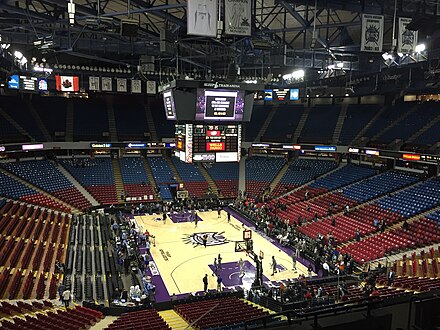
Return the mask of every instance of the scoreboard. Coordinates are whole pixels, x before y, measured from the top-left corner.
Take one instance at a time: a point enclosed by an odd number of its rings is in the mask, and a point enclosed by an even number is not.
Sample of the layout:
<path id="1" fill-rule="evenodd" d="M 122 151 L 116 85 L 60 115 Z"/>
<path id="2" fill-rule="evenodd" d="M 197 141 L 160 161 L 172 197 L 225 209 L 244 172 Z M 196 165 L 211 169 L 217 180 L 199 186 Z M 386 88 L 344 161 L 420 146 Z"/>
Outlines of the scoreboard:
<path id="1" fill-rule="evenodd" d="M 193 162 L 237 162 L 240 160 L 241 140 L 241 124 L 223 125 L 189 124 L 178 125 L 176 127 L 176 146 L 175 155 L 181 160 L 189 163 Z"/>

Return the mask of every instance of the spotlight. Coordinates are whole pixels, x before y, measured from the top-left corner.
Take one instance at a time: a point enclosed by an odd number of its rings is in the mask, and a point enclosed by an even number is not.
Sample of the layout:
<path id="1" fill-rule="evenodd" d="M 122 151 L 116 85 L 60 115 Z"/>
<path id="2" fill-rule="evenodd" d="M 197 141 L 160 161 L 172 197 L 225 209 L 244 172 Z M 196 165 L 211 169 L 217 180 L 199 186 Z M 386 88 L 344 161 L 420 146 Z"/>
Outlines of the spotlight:
<path id="1" fill-rule="evenodd" d="M 416 45 L 415 50 L 416 53 L 420 53 L 426 50 L 426 47 L 424 43 L 418 45 Z"/>
<path id="2" fill-rule="evenodd" d="M 339 68 L 343 68 L 344 64 L 341 62 L 339 63 L 338 63 L 335 65 Z"/>

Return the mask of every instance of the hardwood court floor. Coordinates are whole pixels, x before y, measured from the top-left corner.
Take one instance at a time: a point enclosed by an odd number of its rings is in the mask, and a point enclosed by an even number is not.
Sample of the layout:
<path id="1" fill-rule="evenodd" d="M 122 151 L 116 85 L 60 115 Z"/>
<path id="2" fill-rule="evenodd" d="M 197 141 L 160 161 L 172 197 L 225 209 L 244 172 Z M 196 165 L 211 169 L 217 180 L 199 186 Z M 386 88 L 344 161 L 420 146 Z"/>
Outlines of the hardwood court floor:
<path id="1" fill-rule="evenodd" d="M 216 277 L 212 275 L 212 271 L 209 267 L 220 252 L 222 259 L 222 264 L 226 267 L 236 266 L 240 258 L 248 261 L 254 266 L 254 261 L 243 252 L 235 252 L 235 241 L 243 241 L 243 224 L 231 216 L 231 223 L 227 222 L 226 212 L 221 211 L 221 218 L 218 218 L 217 211 L 198 212 L 199 217 L 203 220 L 198 222 L 197 229 L 193 222 L 186 222 L 174 223 L 169 217 L 164 224 L 159 215 L 134 216 L 137 223 L 145 232 L 146 228 L 156 239 L 156 247 L 151 246 L 151 252 L 155 262 L 170 295 L 175 294 L 203 291 L 202 277 L 208 273 L 208 288 L 213 289 L 217 288 Z M 254 231 L 252 235 L 254 243 L 254 251 L 258 254 L 262 251 L 264 252 L 263 273 L 269 280 L 278 280 L 294 278 L 307 273 L 307 268 L 297 262 L 297 273 L 292 271 L 291 257 Z M 219 233 L 218 240 L 208 242 L 221 241 L 223 236 L 228 242 L 224 244 L 206 246 L 192 243 L 191 236 L 196 233 Z M 271 257 L 274 256 L 281 270 L 272 277 Z M 228 277 L 237 276 L 237 272 Z"/>

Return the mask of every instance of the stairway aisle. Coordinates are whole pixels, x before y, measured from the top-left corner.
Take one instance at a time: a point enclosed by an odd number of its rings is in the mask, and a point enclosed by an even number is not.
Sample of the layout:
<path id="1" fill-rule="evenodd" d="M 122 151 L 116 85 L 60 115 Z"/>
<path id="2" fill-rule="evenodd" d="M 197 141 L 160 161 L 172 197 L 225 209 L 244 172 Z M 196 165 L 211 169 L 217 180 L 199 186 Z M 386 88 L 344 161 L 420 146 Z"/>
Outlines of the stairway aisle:
<path id="1" fill-rule="evenodd" d="M 419 130 L 409 137 L 405 142 L 407 143 L 411 143 L 428 130 L 440 121 L 440 115 L 433 120 L 432 120 L 424 126 Z"/>
<path id="2" fill-rule="evenodd" d="M 292 142 L 295 143 L 297 142 L 301 134 L 307 120 L 308 116 L 310 112 L 310 107 L 306 106 L 308 107 L 304 107 L 304 111 L 300 119 L 293 135 Z"/>
<path id="3" fill-rule="evenodd" d="M 110 135 L 111 142 L 112 141 L 118 141 L 117 131 L 113 103 L 113 99 L 108 97 L 106 99 L 107 116 L 108 118 L 108 124 Z"/>
<path id="4" fill-rule="evenodd" d="M 152 142 L 153 141 L 157 141 L 157 133 L 154 122 L 154 119 L 152 115 L 151 110 L 150 103 L 149 105 L 150 100 L 148 98 L 147 103 L 144 104 L 144 108 L 147 121 L 147 123 L 150 133 Z"/>
<path id="5" fill-rule="evenodd" d="M 168 164 L 169 165 L 174 177 L 176 178 L 176 180 L 179 184 L 184 183 L 174 164 L 170 157 L 164 156 Z"/>
<path id="6" fill-rule="evenodd" d="M 35 142 L 36 141 L 34 137 L 33 137 L 20 125 L 7 113 L 1 108 L 0 109 L 0 119 L 2 115 L 4 119 L 4 120 L 8 121 L 13 127 L 15 127 L 20 134 L 25 137 L 29 137 L 31 142 Z"/>
<path id="7" fill-rule="evenodd" d="M 71 99 L 67 99 L 66 118 L 66 122 L 65 141 L 68 142 L 73 142 L 74 128 L 74 107 L 73 102 Z"/>
<path id="8" fill-rule="evenodd" d="M 178 314 L 173 310 L 166 310 L 162 311 L 158 311 L 158 313 L 162 318 L 171 328 L 172 329 L 186 329 L 190 330 L 194 329 L 193 327 L 189 327 L 189 324 Z"/>
<path id="9" fill-rule="evenodd" d="M 152 172 L 152 170 L 146 158 L 144 157 L 142 157 L 143 166 L 145 170 L 150 184 L 154 191 L 154 195 L 157 199 L 157 188 L 158 188 Z"/>
<path id="10" fill-rule="evenodd" d="M 261 141 L 261 138 L 265 135 L 266 131 L 272 120 L 278 109 L 278 105 L 276 104 L 277 105 L 273 105 L 271 110 L 268 115 L 265 121 L 261 127 L 255 139 L 255 141 Z"/>
<path id="11" fill-rule="evenodd" d="M 348 106 L 347 104 L 342 104 L 338 118 L 337 123 L 336 123 L 332 139 L 332 141 L 334 144 L 338 144 L 339 142 L 340 137 L 343 125 L 346 117 Z"/>
<path id="12" fill-rule="evenodd" d="M 72 183 L 93 206 L 98 206 L 99 202 L 79 183 L 62 165 L 58 165 L 58 167 L 57 167 L 64 176 Z"/>
<path id="13" fill-rule="evenodd" d="M 125 191 L 120 167 L 119 162 L 119 160 L 115 158 L 112 158 L 112 167 L 115 184 L 117 196 L 119 202 L 122 203 L 124 202 L 124 199 L 121 199 L 121 192 L 124 192 L 124 196 L 125 195 Z"/>
<path id="14" fill-rule="evenodd" d="M 284 164 L 284 165 L 277 174 L 273 180 L 270 184 L 270 191 L 272 192 L 280 181 L 281 179 L 287 171 L 290 165 L 292 164 L 293 160 L 292 158 L 291 160 L 290 160 Z"/>
<path id="15" fill-rule="evenodd" d="M 239 163 L 239 181 L 238 188 L 242 193 L 246 191 L 246 162 L 247 156 L 242 156 Z"/>
<path id="16" fill-rule="evenodd" d="M 222 198 L 224 197 L 219 190 L 218 186 L 216 184 L 209 174 L 205 168 L 202 163 L 197 163 L 197 165 L 196 165 L 204 177 L 211 191 L 215 193 L 218 197 L 218 198 Z"/>
<path id="17" fill-rule="evenodd" d="M 53 141 L 53 140 L 49 132 L 43 123 L 39 115 L 32 104 L 29 99 L 25 99 L 25 102 L 33 118 L 35 123 L 43 134 L 47 142 L 48 141 L 50 142 Z"/>

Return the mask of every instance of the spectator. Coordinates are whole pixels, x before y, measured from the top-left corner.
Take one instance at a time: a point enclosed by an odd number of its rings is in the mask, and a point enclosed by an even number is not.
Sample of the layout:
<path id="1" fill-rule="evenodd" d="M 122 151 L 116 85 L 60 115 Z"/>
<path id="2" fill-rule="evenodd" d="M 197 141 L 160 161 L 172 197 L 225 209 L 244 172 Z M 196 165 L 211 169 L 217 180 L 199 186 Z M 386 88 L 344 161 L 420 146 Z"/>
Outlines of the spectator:
<path id="1" fill-rule="evenodd" d="M 389 287 L 392 286 L 395 278 L 395 273 L 392 268 L 389 272 L 388 277 L 388 285 Z"/>
<path id="2" fill-rule="evenodd" d="M 67 288 L 63 291 L 62 295 L 63 297 L 64 306 L 65 304 L 66 310 L 69 306 L 71 297 L 71 292 L 69 287 L 65 287 Z"/>
<path id="3" fill-rule="evenodd" d="M 361 237 L 359 229 L 360 228 L 356 229 L 356 231 L 355 238 L 357 242 L 358 240 L 358 243 L 361 239 Z"/>
<path id="4" fill-rule="evenodd" d="M 222 278 L 219 274 L 217 277 L 217 291 L 220 292 L 222 291 L 221 284 L 222 286 Z"/>

